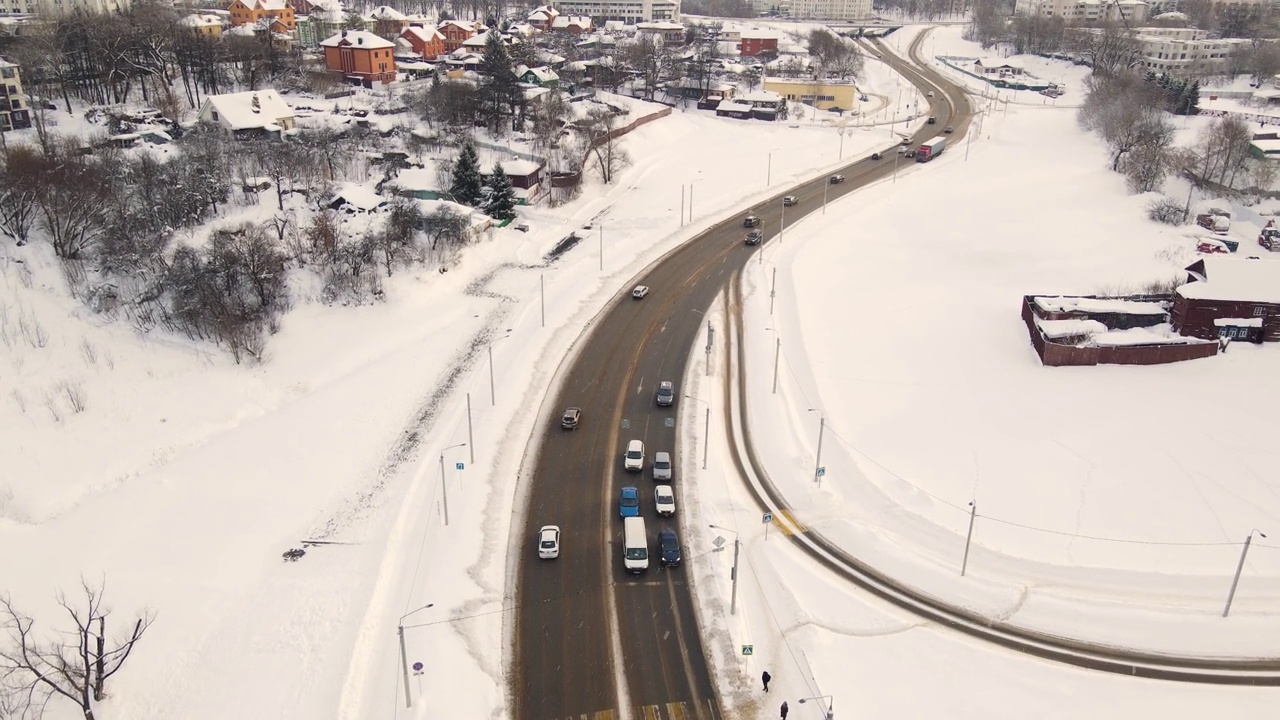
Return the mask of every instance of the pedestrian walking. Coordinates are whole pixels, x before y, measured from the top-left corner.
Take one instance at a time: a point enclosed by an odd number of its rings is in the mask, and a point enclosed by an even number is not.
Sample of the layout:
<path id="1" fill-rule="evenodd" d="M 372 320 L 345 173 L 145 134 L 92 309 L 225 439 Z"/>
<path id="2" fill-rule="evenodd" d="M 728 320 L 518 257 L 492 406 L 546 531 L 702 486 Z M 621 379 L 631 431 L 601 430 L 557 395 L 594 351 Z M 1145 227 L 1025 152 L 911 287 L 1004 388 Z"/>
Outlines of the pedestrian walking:
<path id="1" fill-rule="evenodd" d="M 768 671 L 764 671 L 762 674 L 763 690 L 767 693 L 769 690 L 769 683 L 772 678 Z"/>
<path id="2" fill-rule="evenodd" d="M 789 712 L 788 702 L 784 701 L 781 706 L 780 712 L 782 720 L 786 720 Z"/>

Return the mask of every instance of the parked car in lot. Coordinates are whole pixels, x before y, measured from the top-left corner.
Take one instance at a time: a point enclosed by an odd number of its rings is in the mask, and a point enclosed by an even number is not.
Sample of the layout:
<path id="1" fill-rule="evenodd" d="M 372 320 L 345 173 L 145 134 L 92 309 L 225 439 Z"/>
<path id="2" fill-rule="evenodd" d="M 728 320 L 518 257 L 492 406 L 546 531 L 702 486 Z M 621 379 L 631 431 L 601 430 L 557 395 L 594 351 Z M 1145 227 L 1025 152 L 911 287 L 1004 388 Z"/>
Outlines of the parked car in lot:
<path id="1" fill-rule="evenodd" d="M 561 532 L 559 527 L 555 525 L 548 525 L 542 527 L 539 532 L 538 541 L 538 554 L 540 559 L 557 559 L 560 551 L 560 542 Z"/>
<path id="2" fill-rule="evenodd" d="M 761 219 L 757 216 L 753 214 L 748 214 L 743 221 L 743 227 L 750 228 L 759 227 L 761 224 Z"/>
<path id="3" fill-rule="evenodd" d="M 656 392 L 655 399 L 657 405 L 663 407 L 668 407 L 673 405 L 675 400 L 674 383 L 671 381 L 661 381 Z"/>
<path id="4" fill-rule="evenodd" d="M 619 508 L 620 516 L 624 518 L 631 517 L 638 517 L 640 514 L 640 505 L 638 489 L 633 486 L 626 486 L 621 489 L 619 504 Z"/>
<path id="5" fill-rule="evenodd" d="M 829 184 L 838 184 L 843 183 L 845 179 L 843 175 L 836 174 L 838 175 L 832 175 L 829 179 Z"/>
<path id="6" fill-rule="evenodd" d="M 653 477 L 654 481 L 671 481 L 673 476 L 673 464 L 671 454 L 666 451 L 659 451 L 655 453 L 653 464 Z"/>
<path id="7" fill-rule="evenodd" d="M 638 440 L 631 440 L 628 445 L 624 455 L 624 469 L 629 472 L 639 472 L 642 470 L 644 461 L 644 445 L 642 441 Z"/>
<path id="8" fill-rule="evenodd" d="M 647 295 L 649 291 L 649 287 L 644 285 L 638 285 L 633 289 L 632 294 L 633 299 L 642 299 Z"/>
<path id="9" fill-rule="evenodd" d="M 762 243 L 764 238 L 763 231 L 759 229 L 753 229 L 748 232 L 745 238 L 745 245 L 758 245 Z"/>
<path id="10" fill-rule="evenodd" d="M 792 195 L 788 195 L 783 197 L 782 201 L 784 207 L 788 207 L 795 206 L 798 202 L 797 197 Z"/>
<path id="11" fill-rule="evenodd" d="M 681 561 L 681 549 L 676 531 L 671 529 L 660 530 L 658 543 L 661 562 L 664 567 L 675 567 L 679 565 Z"/>
<path id="12" fill-rule="evenodd" d="M 672 517 L 675 513 L 675 501 L 673 488 L 669 485 L 659 485 L 654 488 L 655 496 L 655 509 L 658 515 L 664 517 Z"/>
<path id="13" fill-rule="evenodd" d="M 570 407 L 565 410 L 561 419 L 561 425 L 562 429 L 576 429 L 579 424 L 581 413 L 581 409 L 576 407 Z"/>

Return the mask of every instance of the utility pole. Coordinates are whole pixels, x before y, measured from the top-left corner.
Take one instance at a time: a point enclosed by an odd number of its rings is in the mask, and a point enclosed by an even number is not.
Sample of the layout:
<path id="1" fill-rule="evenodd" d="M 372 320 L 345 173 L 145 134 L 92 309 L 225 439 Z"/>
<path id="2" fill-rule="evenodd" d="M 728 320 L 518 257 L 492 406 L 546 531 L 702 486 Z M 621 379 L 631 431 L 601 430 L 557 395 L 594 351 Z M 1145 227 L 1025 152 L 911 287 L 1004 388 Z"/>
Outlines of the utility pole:
<path id="1" fill-rule="evenodd" d="M 709 433 L 710 411 L 710 407 L 706 407 L 706 417 L 704 433 L 704 453 L 702 465 L 702 469 L 706 470 L 709 445 Z"/>
<path id="2" fill-rule="evenodd" d="M 772 276 L 770 296 L 770 315 L 772 315 L 774 310 L 774 302 L 776 294 L 776 275 L 777 269 L 776 266 L 772 268 Z"/>
<path id="3" fill-rule="evenodd" d="M 600 261 L 599 269 L 602 273 L 603 269 L 603 223 L 601 223 L 599 230 L 599 263 Z"/>
<path id="4" fill-rule="evenodd" d="M 471 403 L 470 392 L 466 393 L 467 413 L 468 437 L 469 459 L 471 464 L 475 464 L 474 453 L 474 447 Z"/>
<path id="5" fill-rule="evenodd" d="M 976 500 L 969 503 L 971 509 L 967 535 L 962 563 L 961 576 L 965 576 L 967 568 L 967 562 L 969 555 L 971 541 L 976 517 Z"/>
<path id="6" fill-rule="evenodd" d="M 495 384 L 492 347 L 492 341 L 488 345 L 488 355 L 490 371 L 491 402 L 491 406 L 495 406 L 496 404 Z"/>
<path id="7" fill-rule="evenodd" d="M 1224 619 L 1228 616 L 1241 575 L 1242 571 L 1254 532 L 1258 533 L 1261 537 L 1266 538 L 1266 534 L 1256 530 L 1252 530 L 1244 543 L 1236 571 L 1234 576 L 1224 610 L 1223 615 Z"/>
<path id="8" fill-rule="evenodd" d="M 402 665 L 405 696 L 406 708 L 412 708 L 412 700 L 411 691 L 409 683 L 409 672 L 406 647 L 404 635 L 404 628 L 402 624 L 398 628 L 398 635 Z"/>
<path id="9" fill-rule="evenodd" d="M 774 367 L 772 389 L 772 394 L 776 394 L 777 390 L 781 340 L 778 336 L 776 339 Z"/>
<path id="10" fill-rule="evenodd" d="M 541 327 L 545 329 L 545 275 L 540 272 L 540 298 L 541 320 Z"/>
<path id="11" fill-rule="evenodd" d="M 823 436 L 825 428 L 825 416 L 820 414 L 820 426 L 815 463 L 814 479 L 820 486 L 821 482 L 821 456 Z"/>

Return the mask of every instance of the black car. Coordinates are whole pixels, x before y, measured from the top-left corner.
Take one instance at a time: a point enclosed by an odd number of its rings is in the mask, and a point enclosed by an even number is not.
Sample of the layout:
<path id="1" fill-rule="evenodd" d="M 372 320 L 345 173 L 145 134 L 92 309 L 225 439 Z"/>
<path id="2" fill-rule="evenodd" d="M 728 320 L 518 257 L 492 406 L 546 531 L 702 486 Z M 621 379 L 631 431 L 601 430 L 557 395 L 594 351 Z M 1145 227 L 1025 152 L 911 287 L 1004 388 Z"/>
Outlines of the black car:
<path id="1" fill-rule="evenodd" d="M 871 155 L 871 159 L 874 160 L 878 160 L 882 159 L 882 154 L 879 152 L 873 152 Z"/>
<path id="2" fill-rule="evenodd" d="M 838 175 L 832 175 L 829 179 L 829 184 L 838 184 L 843 183 L 845 179 L 843 175 L 836 174 Z"/>
<path id="3" fill-rule="evenodd" d="M 762 230 L 758 229 L 753 229 L 748 232 L 745 239 L 745 244 L 754 246 L 762 243 L 764 238 Z"/>
<path id="4" fill-rule="evenodd" d="M 936 117 L 930 116 L 927 121 L 927 124 L 931 125 L 936 124 L 937 120 Z"/>
<path id="5" fill-rule="evenodd" d="M 663 407 L 669 407 L 673 405 L 675 400 L 674 385 L 673 381 L 661 381 L 656 392 L 655 400 L 657 405 Z"/>
<path id="6" fill-rule="evenodd" d="M 744 218 L 743 223 L 743 228 L 750 228 L 759 227 L 761 224 L 761 219 L 757 216 L 753 215 L 749 215 Z"/>
<path id="7" fill-rule="evenodd" d="M 574 407 L 570 407 L 565 410 L 561 420 L 561 427 L 564 429 L 576 429 L 579 425 L 581 413 L 580 408 Z"/>
<path id="8" fill-rule="evenodd" d="M 658 536 L 658 540 L 660 559 L 662 566 L 667 567 L 675 567 L 679 565 L 681 560 L 681 550 L 677 534 L 673 529 L 663 529 Z"/>

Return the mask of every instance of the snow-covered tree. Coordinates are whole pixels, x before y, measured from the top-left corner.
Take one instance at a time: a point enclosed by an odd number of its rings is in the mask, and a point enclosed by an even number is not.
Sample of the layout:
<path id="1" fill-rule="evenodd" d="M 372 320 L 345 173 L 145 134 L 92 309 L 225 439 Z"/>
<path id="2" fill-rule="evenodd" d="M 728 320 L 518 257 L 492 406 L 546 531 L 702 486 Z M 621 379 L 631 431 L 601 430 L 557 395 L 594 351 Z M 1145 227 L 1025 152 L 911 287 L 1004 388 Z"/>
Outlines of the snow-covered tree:
<path id="1" fill-rule="evenodd" d="M 457 202 L 474 206 L 481 200 L 483 183 L 477 155 L 473 145 L 468 142 L 464 147 L 454 167 L 452 183 L 449 192 Z"/>
<path id="2" fill-rule="evenodd" d="M 500 162 L 495 162 L 492 173 L 486 184 L 488 192 L 483 210 L 488 216 L 500 220 L 508 220 L 515 218 L 515 211 L 516 199 L 510 179 L 505 173 Z"/>

